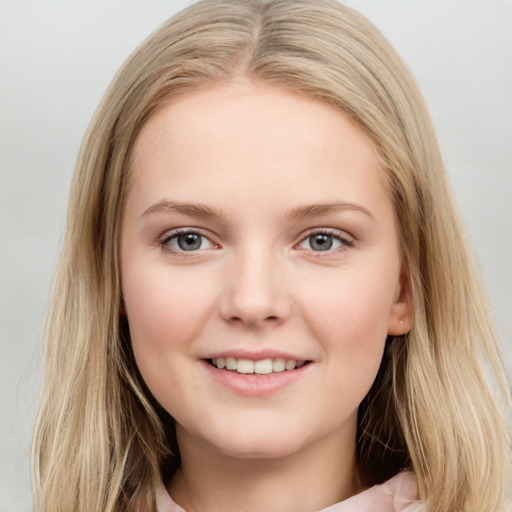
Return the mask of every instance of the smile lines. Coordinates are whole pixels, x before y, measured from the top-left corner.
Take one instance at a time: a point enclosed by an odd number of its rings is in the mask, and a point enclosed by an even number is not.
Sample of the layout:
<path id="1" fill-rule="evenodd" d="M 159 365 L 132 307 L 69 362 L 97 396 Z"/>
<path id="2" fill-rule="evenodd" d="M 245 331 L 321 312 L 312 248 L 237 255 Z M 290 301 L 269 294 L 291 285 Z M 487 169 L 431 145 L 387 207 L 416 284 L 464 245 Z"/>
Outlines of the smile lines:
<path id="1" fill-rule="evenodd" d="M 253 374 L 266 375 L 274 372 L 277 373 L 285 371 L 290 371 L 302 367 L 307 361 L 302 361 L 280 358 L 269 358 L 255 361 L 243 358 L 227 357 L 220 357 L 209 360 L 210 363 L 216 368 L 234 371 L 241 374 Z"/>

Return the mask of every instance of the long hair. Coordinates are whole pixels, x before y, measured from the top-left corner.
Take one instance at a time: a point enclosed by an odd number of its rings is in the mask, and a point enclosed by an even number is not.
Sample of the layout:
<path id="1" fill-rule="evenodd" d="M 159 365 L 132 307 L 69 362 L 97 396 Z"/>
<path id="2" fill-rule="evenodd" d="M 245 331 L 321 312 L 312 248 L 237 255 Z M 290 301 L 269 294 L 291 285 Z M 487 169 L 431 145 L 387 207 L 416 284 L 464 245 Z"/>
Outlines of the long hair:
<path id="1" fill-rule="evenodd" d="M 36 508 L 42 512 L 101 512 L 154 510 L 154 487 L 162 472 L 170 473 L 178 462 L 171 419 L 155 402 L 137 371 L 123 311 L 119 266 L 119 230 L 130 172 L 130 154 L 141 127 L 165 100 L 212 83 L 227 82 L 241 76 L 282 87 L 325 101 L 350 117 L 371 138 L 380 157 L 389 192 L 394 205 L 404 265 L 408 272 L 414 308 L 414 324 L 407 336 L 389 337 L 378 377 L 359 409 L 357 449 L 358 462 L 369 484 L 378 483 L 407 467 L 414 471 L 426 510 L 433 512 L 490 512 L 499 509 L 510 473 L 510 439 L 504 419 L 509 392 L 500 362 L 488 306 L 474 271 L 463 230 L 451 196 L 433 127 L 419 92 L 405 65 L 375 27 L 357 12 L 332 0 L 203 0 L 168 21 L 134 52 L 113 80 L 88 129 L 79 156 L 71 192 L 65 241 L 55 280 L 47 330 L 45 380 L 33 443 L 33 477 Z"/>

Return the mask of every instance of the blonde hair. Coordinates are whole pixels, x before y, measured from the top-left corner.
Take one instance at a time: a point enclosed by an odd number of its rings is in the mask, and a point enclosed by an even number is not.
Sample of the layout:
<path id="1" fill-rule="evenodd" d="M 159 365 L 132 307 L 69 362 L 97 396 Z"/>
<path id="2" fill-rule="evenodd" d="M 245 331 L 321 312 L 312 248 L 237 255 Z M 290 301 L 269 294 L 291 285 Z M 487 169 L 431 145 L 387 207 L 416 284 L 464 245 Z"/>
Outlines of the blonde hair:
<path id="1" fill-rule="evenodd" d="M 359 409 L 358 459 L 369 484 L 380 482 L 408 466 L 416 474 L 420 498 L 425 501 L 425 509 L 434 512 L 493 512 L 499 508 L 510 473 L 510 439 L 502 413 L 509 396 L 498 353 L 487 303 L 474 272 L 463 231 L 452 200 L 434 130 L 418 89 L 400 58 L 374 26 L 358 13 L 331 0 L 204 0 L 183 11 L 160 28 L 134 52 L 115 77 L 88 130 L 78 160 L 70 198 L 66 237 L 56 277 L 48 324 L 45 381 L 33 443 L 33 475 L 36 509 L 47 512 L 81 512 L 155 510 L 153 489 L 162 472 L 169 474 L 180 460 L 170 453 L 174 440 L 171 418 L 153 400 L 136 369 L 122 307 L 118 252 L 120 223 L 127 185 L 131 149 L 141 127 L 166 99 L 198 87 L 242 76 L 291 89 L 322 100 L 345 112 L 371 137 L 379 153 L 395 208 L 404 264 L 408 270 L 414 306 L 414 326 L 408 335 L 388 339 L 385 355 L 375 383 Z M 495 398 L 485 373 L 491 373 L 502 392 L 503 405 Z"/>

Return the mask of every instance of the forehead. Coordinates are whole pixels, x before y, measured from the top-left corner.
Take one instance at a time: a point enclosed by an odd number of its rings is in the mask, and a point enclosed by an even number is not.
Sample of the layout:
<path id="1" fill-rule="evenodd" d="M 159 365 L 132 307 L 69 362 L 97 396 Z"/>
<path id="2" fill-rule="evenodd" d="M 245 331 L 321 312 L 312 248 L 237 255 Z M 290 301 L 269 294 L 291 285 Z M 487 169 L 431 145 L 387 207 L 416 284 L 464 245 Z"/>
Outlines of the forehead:
<path id="1" fill-rule="evenodd" d="M 325 200 L 343 199 L 339 195 L 351 195 L 353 200 L 363 201 L 362 192 L 382 194 L 384 190 L 383 176 L 376 150 L 369 137 L 340 110 L 317 99 L 300 95 L 287 89 L 264 84 L 240 83 L 211 85 L 182 95 L 164 104 L 143 127 L 136 141 L 131 162 L 132 177 L 131 182 L 132 195 L 144 196 L 146 201 L 157 200 L 156 194 L 171 194 L 186 202 L 197 198 L 197 194 L 204 192 L 206 198 L 212 198 L 214 194 L 223 194 L 223 199 L 242 197 L 247 201 L 259 194 L 270 195 L 283 201 L 300 199 L 316 201 L 321 194 Z"/>

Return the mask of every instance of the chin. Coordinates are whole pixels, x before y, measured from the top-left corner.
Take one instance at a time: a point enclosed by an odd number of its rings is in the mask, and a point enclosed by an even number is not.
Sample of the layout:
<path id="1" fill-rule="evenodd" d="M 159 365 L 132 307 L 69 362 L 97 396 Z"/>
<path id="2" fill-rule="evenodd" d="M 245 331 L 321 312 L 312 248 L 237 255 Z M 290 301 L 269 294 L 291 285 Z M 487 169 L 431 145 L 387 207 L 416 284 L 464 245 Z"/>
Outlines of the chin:
<path id="1" fill-rule="evenodd" d="M 260 460 L 280 459 L 289 456 L 298 451 L 298 450 L 291 447 L 288 449 L 281 444 L 278 446 L 269 446 L 267 442 L 259 446 L 255 443 L 251 443 L 251 446 L 238 446 L 220 447 L 220 451 L 225 455 L 237 459 L 262 459 Z"/>
<path id="2" fill-rule="evenodd" d="M 295 438 L 291 437 L 289 431 L 284 429 L 276 435 L 275 431 L 271 433 L 264 431 L 255 432 L 249 429 L 248 431 L 242 432 L 238 435 L 232 433 L 228 436 L 224 436 L 214 439 L 210 438 L 208 442 L 215 450 L 226 456 L 239 459 L 277 459 L 289 456 L 302 450 L 307 443 Z"/>

